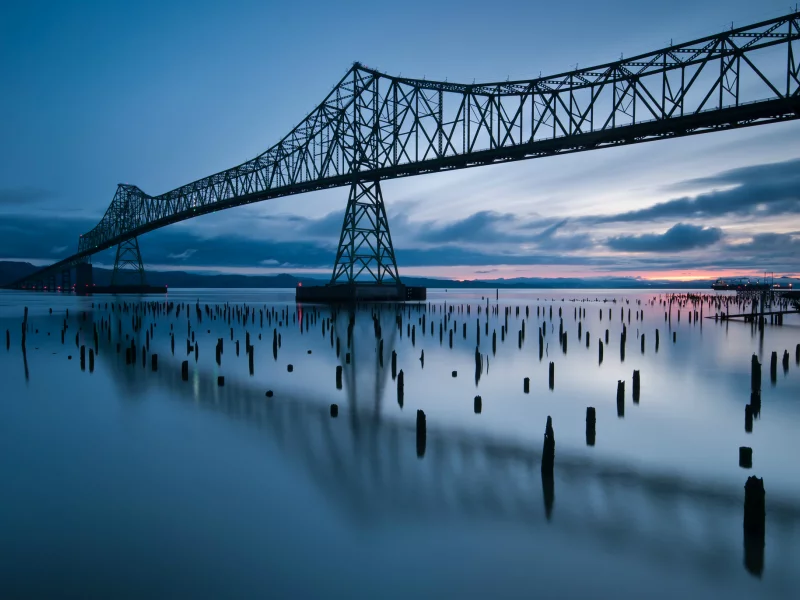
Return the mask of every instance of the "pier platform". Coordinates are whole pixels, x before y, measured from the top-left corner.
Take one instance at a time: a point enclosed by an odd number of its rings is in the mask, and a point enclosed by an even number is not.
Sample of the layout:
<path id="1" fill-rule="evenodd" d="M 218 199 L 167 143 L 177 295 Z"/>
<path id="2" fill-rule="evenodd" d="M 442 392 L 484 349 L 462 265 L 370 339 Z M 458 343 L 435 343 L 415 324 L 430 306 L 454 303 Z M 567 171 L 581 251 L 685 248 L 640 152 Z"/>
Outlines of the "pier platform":
<path id="1" fill-rule="evenodd" d="M 296 302 L 320 303 L 376 302 L 381 301 L 392 302 L 415 301 L 425 301 L 427 288 L 418 286 L 372 284 L 338 284 L 334 285 L 308 286 L 297 286 L 296 291 Z"/>

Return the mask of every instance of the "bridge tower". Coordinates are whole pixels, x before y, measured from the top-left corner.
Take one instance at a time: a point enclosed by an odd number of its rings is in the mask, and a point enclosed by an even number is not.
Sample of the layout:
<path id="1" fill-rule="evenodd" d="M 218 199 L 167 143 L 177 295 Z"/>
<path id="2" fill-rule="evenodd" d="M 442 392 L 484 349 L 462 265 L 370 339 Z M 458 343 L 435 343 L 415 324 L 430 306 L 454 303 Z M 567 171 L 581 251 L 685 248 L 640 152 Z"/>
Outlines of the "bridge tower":
<path id="1" fill-rule="evenodd" d="M 426 300 L 426 291 L 425 287 L 407 286 L 400 279 L 379 179 L 375 177 L 362 177 L 355 174 L 350 190 L 331 279 L 327 285 L 296 288 L 296 301 L 301 302 L 329 302 Z"/>
<path id="2" fill-rule="evenodd" d="M 116 254 L 113 272 L 112 271 L 111 286 L 113 287 L 131 283 L 123 279 L 130 279 L 129 274 L 138 279 L 138 285 L 142 286 L 146 285 L 144 268 L 137 237 L 133 237 L 118 244 Z"/>
<path id="3" fill-rule="evenodd" d="M 382 284 L 401 285 L 379 179 L 372 180 L 356 180 L 351 185 L 336 258 L 330 283 L 334 285 L 343 283 L 354 284 L 360 279 L 372 284 Z"/>

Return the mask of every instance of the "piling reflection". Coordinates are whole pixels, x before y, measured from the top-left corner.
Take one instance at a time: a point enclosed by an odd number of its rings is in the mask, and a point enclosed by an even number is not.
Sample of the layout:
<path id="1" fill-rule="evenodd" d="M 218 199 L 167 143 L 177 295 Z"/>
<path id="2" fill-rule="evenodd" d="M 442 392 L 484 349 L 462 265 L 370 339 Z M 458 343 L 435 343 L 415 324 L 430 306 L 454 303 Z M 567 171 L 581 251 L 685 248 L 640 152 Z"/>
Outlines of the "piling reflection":
<path id="1" fill-rule="evenodd" d="M 331 407 L 283 391 L 273 398 L 265 399 L 261 390 L 246 380 L 233 379 L 220 389 L 211 373 L 196 369 L 194 390 L 181 381 L 177 365 L 166 365 L 142 378 L 118 360 L 112 364 L 117 384 L 124 387 L 129 397 L 134 391 L 144 396 L 151 385 L 169 391 L 169 397 L 187 400 L 198 407 L 254 424 L 278 442 L 288 458 L 303 465 L 309 475 L 350 519 L 380 522 L 401 518 L 425 520 L 445 515 L 519 522 L 525 526 L 535 526 L 541 516 L 571 534 L 591 534 L 611 547 L 623 540 L 658 560 L 668 559 L 677 564 L 690 563 L 700 568 L 722 571 L 729 567 L 734 550 L 728 533 L 733 524 L 741 522 L 741 498 L 727 490 L 668 476 L 585 459 L 560 452 L 554 463 L 553 474 L 537 468 L 546 456 L 540 451 L 473 434 L 439 428 L 429 431 L 424 413 L 418 413 L 416 427 L 382 417 L 378 396 L 370 406 L 357 392 L 349 393 L 346 426 L 335 425 Z M 770 522 L 777 538 L 800 526 L 800 505 L 776 504 L 770 506 Z M 669 518 L 654 516 L 673 505 L 692 512 L 691 520 L 705 523 L 706 535 L 699 539 L 690 529 L 676 537 L 675 523 Z M 756 575 L 763 570 L 763 541 L 745 536 L 745 568 Z M 556 478 L 560 489 L 559 512 L 554 511 Z M 422 458 L 417 467 L 407 461 L 411 456 Z M 601 505 L 596 505 L 598 487 L 605 499 Z M 536 513 L 536 496 L 544 507 L 544 511 Z M 533 482 L 539 478 L 540 493 Z M 100 356 L 114 356 L 101 350 Z"/>
<path id="2" fill-rule="evenodd" d="M 398 350 L 404 334 L 412 347 L 431 340 L 444 345 L 442 330 L 467 332 L 467 316 L 456 311 L 448 318 L 421 311 L 415 324 L 397 307 L 352 312 L 341 310 L 297 311 L 297 332 L 283 331 L 290 348 L 297 335 L 321 333 L 337 363 L 314 375 L 327 380 L 331 388 L 343 390 L 347 402 L 331 403 L 328 397 L 317 398 L 276 381 L 272 395 L 257 378 L 227 371 L 222 387 L 217 367 L 228 364 L 221 343 L 215 357 L 201 357 L 195 331 L 188 329 L 186 359 L 165 351 L 159 360 L 151 353 L 152 369 L 146 367 L 152 337 L 147 328 L 135 327 L 124 334 L 125 361 L 118 342 L 103 334 L 94 340 L 97 358 L 126 398 L 145 398 L 153 388 L 198 407 L 258 426 L 310 477 L 349 519 L 379 523 L 461 516 L 496 521 L 513 521 L 534 529 L 544 520 L 572 539 L 587 535 L 610 547 L 622 540 L 656 559 L 722 571 L 741 562 L 741 493 L 722 487 L 560 451 L 556 457 L 547 440 L 554 440 L 552 423 L 548 418 L 542 450 L 444 424 L 420 410 L 406 420 L 388 417 L 383 395 L 397 386 L 397 405 L 404 407 L 406 379 L 413 381 L 414 368 L 398 369 Z M 797 545 L 794 532 L 800 524 L 800 505 L 778 501 L 769 505 L 770 544 Z M 474 348 L 475 386 L 489 380 L 489 357 L 471 338 L 453 348 L 468 359 Z M 759 576 L 764 570 L 764 537 L 744 536 L 744 567 Z M 760 413 L 760 364 L 755 356 L 753 365 L 758 364 L 758 386 L 752 375 L 748 430 Z M 288 359 L 277 328 L 272 327 L 272 359 L 283 371 Z M 480 321 L 470 335 L 492 345 L 492 362 L 496 362 L 496 335 L 489 336 L 488 320 Z M 596 408 L 586 408 L 586 446 L 595 445 Z M 263 363 L 253 360 L 255 351 L 248 331 L 246 341 L 250 375 Z M 618 381 L 617 411 L 621 418 L 625 413 L 625 381 Z M 639 402 L 639 368 L 633 371 L 632 399 Z M 516 336 L 509 334 L 512 346 L 524 346 L 523 325 Z M 548 362 L 549 389 L 555 388 L 555 363 Z M 482 414 L 483 403 L 480 395 L 474 397 L 471 413 Z M 504 340 L 508 312 L 496 318 Z M 540 357 L 547 323 L 537 331 Z M 484 422 L 492 406 L 492 396 L 486 396 L 486 413 L 475 422 Z M 441 369 L 434 351 L 428 369 Z M 560 361 L 568 343 L 562 332 L 562 353 L 554 353 Z M 560 379 L 568 382 L 571 372 L 559 369 Z M 621 346 L 623 353 L 628 329 L 623 324 Z M 629 405 L 629 421 L 633 421 L 638 407 Z M 441 326 L 437 341 L 434 330 L 435 315 Z M 702 535 L 691 527 L 691 523 L 703 523 Z M 613 417 L 613 391 L 606 392 Z M 641 410 L 650 405 L 649 386 Z M 578 339 L 590 335 L 588 328 L 579 330 Z M 231 340 L 245 332 L 231 328 Z M 391 357 L 391 369 L 384 368 L 384 357 Z M 555 486 L 559 488 L 558 511 L 555 507 Z M 419 354 L 420 367 L 424 366 L 425 350 Z M 296 357 L 296 377 L 303 364 Z M 579 343 L 571 353 L 583 351 Z"/>

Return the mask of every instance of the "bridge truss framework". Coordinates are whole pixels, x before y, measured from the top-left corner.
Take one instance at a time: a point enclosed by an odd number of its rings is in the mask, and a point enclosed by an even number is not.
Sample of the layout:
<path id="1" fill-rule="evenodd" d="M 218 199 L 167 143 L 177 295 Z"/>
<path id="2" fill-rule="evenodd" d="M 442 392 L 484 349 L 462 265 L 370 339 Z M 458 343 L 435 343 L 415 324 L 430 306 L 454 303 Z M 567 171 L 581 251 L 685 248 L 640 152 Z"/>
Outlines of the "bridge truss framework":
<path id="1" fill-rule="evenodd" d="M 365 269 L 375 282 L 399 280 L 379 184 L 382 180 L 698 134 L 797 119 L 800 113 L 800 13 L 795 13 L 602 65 L 529 80 L 465 84 L 391 76 L 356 62 L 325 99 L 282 140 L 252 160 L 154 197 L 132 185 L 120 184 L 106 213 L 95 228 L 80 236 L 77 253 L 11 285 L 19 288 L 88 259 L 92 255 L 172 223 L 237 206 L 316 190 L 351 185 L 350 200 L 373 181 L 379 192 L 368 197 L 381 223 L 364 237 L 346 216 L 331 282 L 337 283 L 358 271 L 362 257 L 344 247 L 357 239 L 367 240 L 375 270 Z M 367 210 L 356 203 L 357 213 Z"/>

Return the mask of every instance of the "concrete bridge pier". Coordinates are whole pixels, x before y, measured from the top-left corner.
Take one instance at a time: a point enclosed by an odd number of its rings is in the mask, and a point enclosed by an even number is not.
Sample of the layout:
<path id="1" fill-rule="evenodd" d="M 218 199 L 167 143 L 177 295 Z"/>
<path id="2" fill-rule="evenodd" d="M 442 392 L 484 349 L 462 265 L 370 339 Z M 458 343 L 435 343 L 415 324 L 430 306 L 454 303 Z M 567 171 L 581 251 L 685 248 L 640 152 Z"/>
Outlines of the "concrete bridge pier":
<path id="1" fill-rule="evenodd" d="M 76 293 L 82 295 L 91 294 L 93 286 L 92 264 L 85 262 L 83 263 L 79 263 L 75 266 L 76 278 Z"/>
<path id="2" fill-rule="evenodd" d="M 61 287 L 62 291 L 70 292 L 72 287 L 71 276 L 71 268 L 67 268 L 62 271 L 61 276 Z"/>

